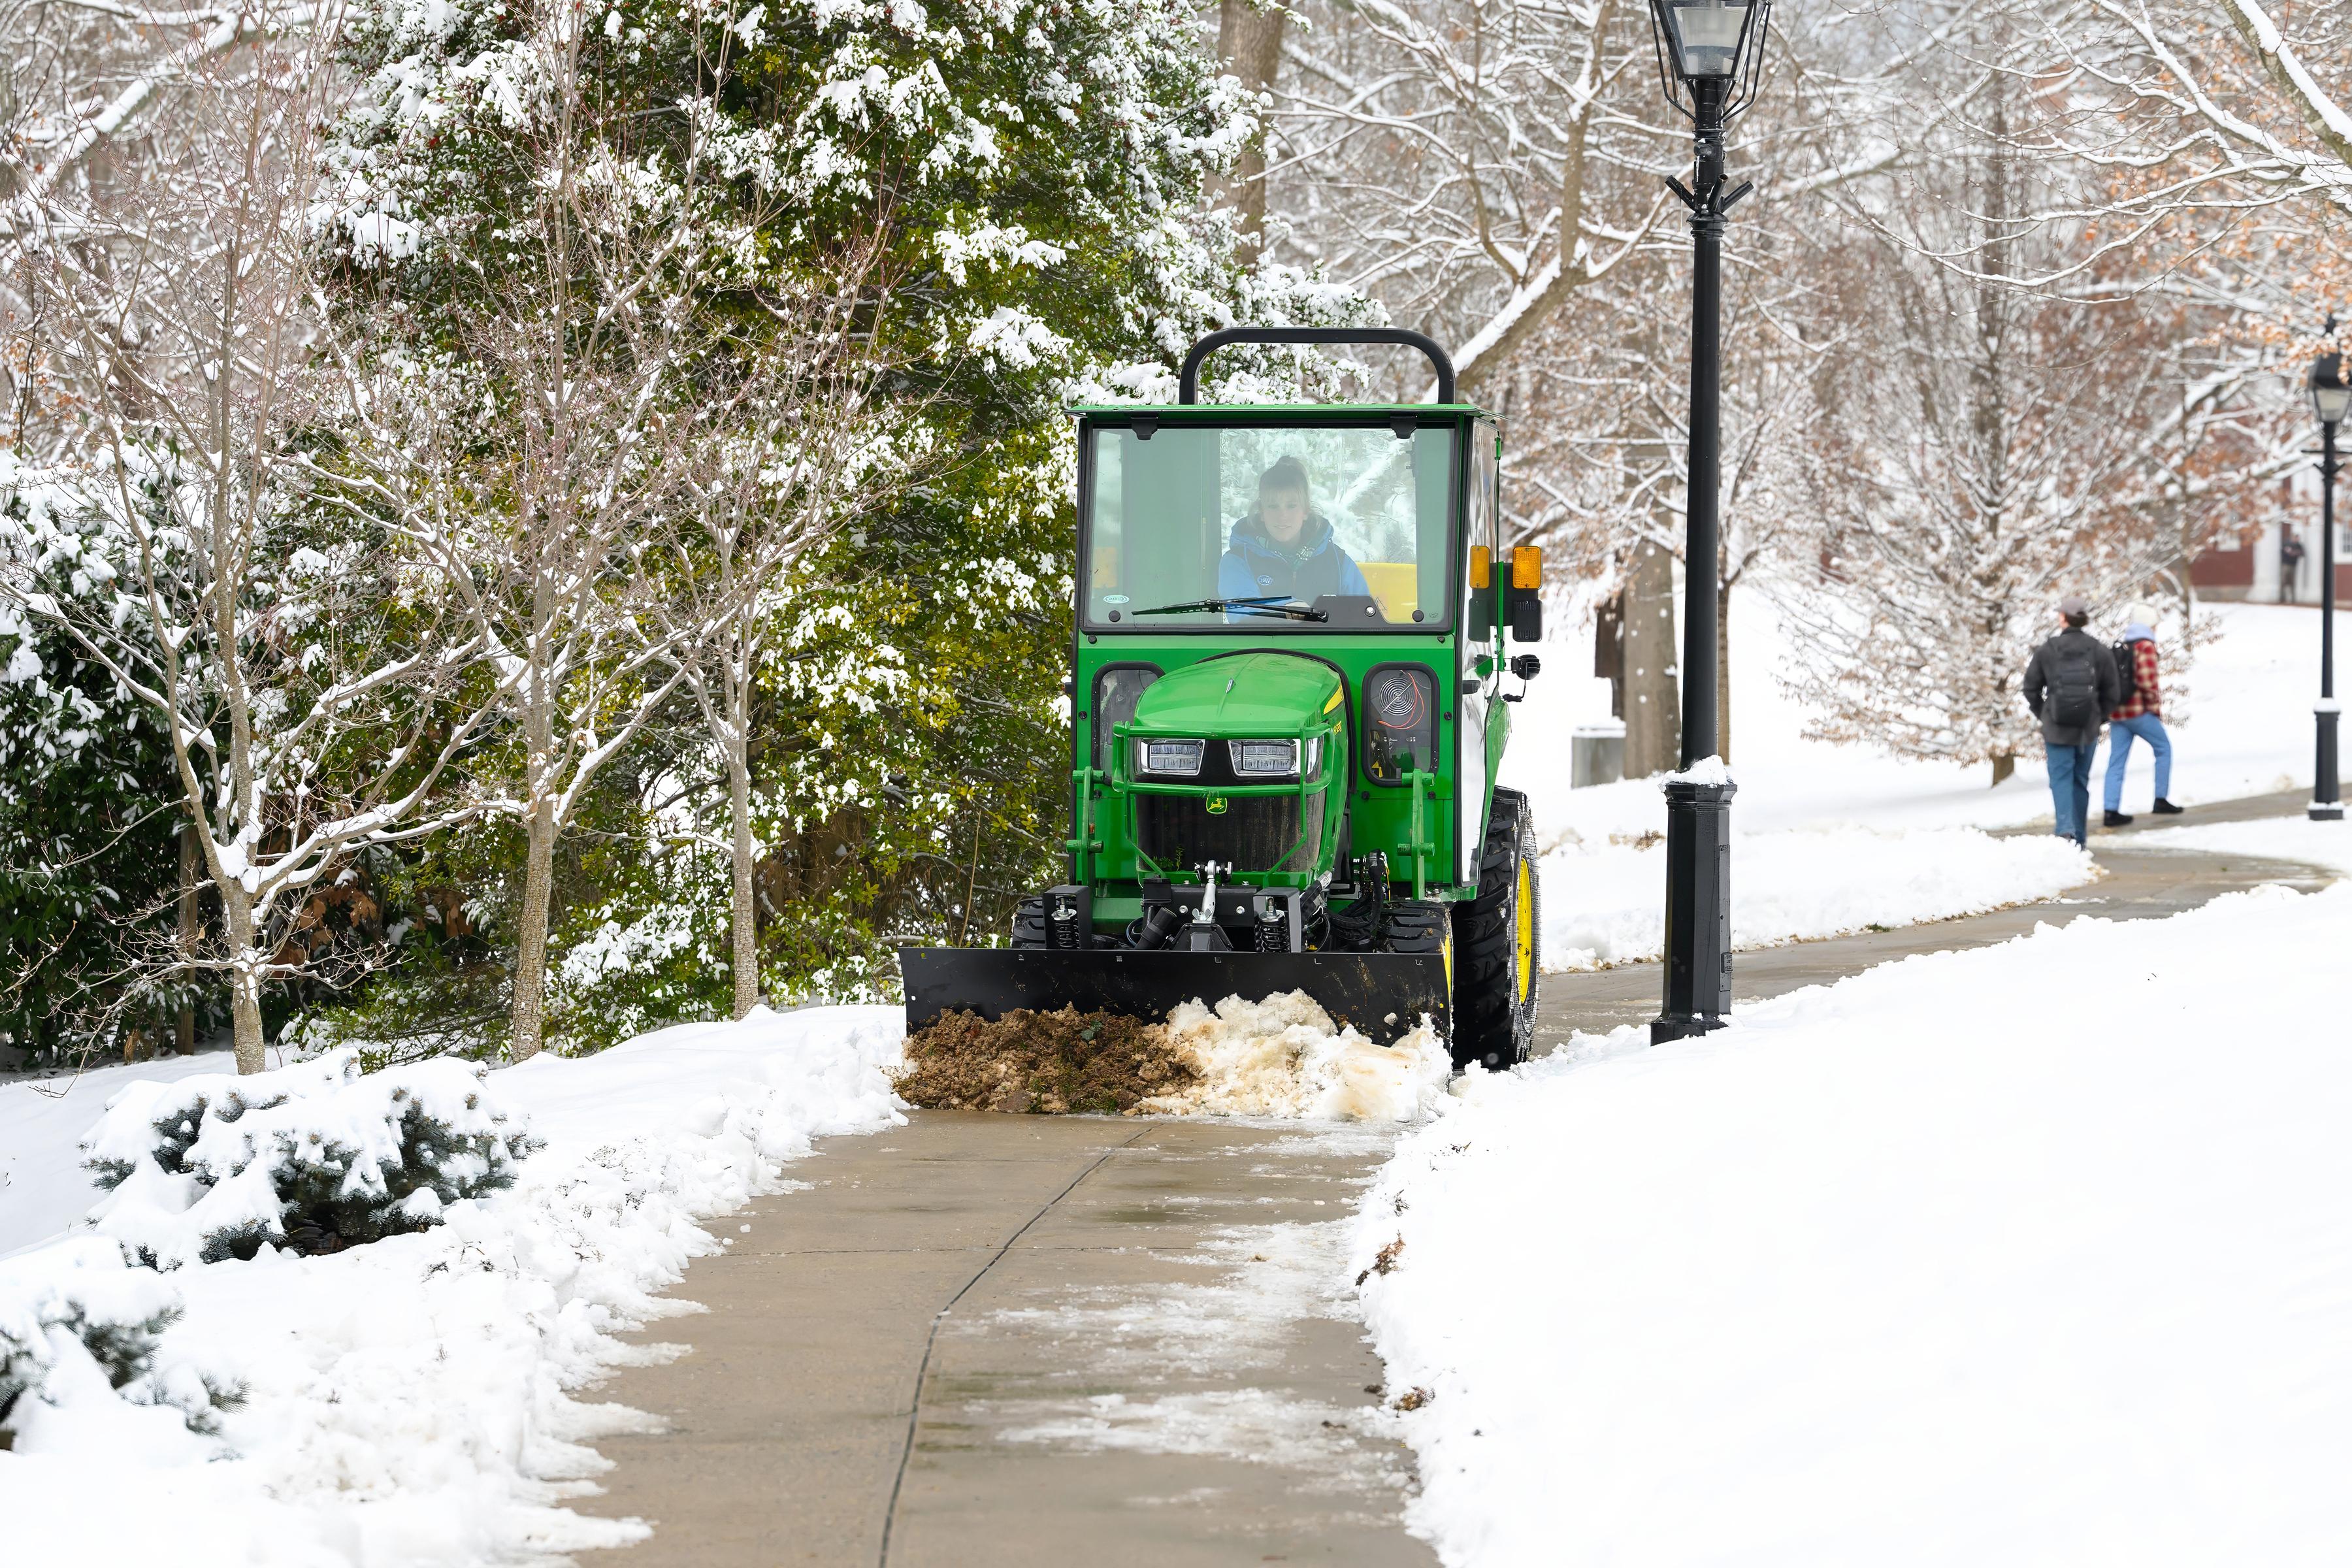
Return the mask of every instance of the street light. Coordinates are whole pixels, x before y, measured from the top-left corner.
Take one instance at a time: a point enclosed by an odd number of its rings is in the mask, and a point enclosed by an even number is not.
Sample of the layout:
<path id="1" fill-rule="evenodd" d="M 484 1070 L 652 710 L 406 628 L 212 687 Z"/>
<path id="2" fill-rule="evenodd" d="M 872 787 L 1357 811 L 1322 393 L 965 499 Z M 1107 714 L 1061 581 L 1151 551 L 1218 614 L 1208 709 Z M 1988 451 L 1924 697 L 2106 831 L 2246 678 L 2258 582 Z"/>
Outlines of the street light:
<path id="1" fill-rule="evenodd" d="M 1717 754 L 1718 501 L 1720 469 L 1720 379 L 1721 244 L 1727 212 L 1752 189 L 1748 181 L 1727 189 L 1723 155 L 1726 127 L 1756 96 L 1771 0 L 1650 0 L 1654 41 L 1666 100 L 1694 123 L 1693 180 L 1666 182 L 1689 210 L 1694 261 L 1680 775 L 1668 782 L 1664 1005 L 1650 1029 L 1653 1045 L 1722 1027 L 1731 1006 L 1728 809 L 1736 786 L 1725 776 L 1691 776 L 1697 764 Z"/>
<path id="2" fill-rule="evenodd" d="M 2315 412 L 2322 428 L 2321 692 L 2315 707 L 2316 743 L 2314 794 L 2307 816 L 2313 820 L 2341 820 L 2343 816 L 2338 773 L 2338 705 L 2333 691 L 2333 625 L 2335 574 L 2335 525 L 2333 516 L 2333 487 L 2338 466 L 2336 443 L 2338 426 L 2352 410 L 2352 389 L 2344 380 L 2341 354 L 2330 352 L 2317 357 L 2312 364 L 2307 383 Z"/>

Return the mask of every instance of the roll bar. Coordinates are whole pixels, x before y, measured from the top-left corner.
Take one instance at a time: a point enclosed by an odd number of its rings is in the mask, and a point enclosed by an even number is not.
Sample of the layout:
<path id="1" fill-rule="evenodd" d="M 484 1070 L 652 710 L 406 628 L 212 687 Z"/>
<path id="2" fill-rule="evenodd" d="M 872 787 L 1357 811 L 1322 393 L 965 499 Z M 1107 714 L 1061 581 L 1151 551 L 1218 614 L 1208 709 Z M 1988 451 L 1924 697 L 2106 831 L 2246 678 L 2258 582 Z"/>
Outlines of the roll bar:
<path id="1" fill-rule="evenodd" d="M 1455 401 L 1455 372 L 1448 353 L 1433 340 L 1422 332 L 1394 328 L 1310 327 L 1238 327 L 1214 331 L 1195 343 L 1185 357 L 1180 375 L 1179 405 L 1197 404 L 1199 371 L 1207 357 L 1218 348 L 1236 343 L 1386 344 L 1416 348 L 1430 360 L 1437 377 L 1437 404 L 1449 405 Z"/>

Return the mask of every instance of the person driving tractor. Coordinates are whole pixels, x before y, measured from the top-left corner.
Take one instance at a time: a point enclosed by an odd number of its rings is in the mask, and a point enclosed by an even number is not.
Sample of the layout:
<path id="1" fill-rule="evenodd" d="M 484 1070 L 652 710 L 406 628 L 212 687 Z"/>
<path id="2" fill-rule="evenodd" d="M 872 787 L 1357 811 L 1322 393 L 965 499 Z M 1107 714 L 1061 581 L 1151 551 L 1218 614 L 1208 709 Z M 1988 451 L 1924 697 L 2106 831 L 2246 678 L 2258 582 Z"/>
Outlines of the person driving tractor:
<path id="1" fill-rule="evenodd" d="M 1230 546 L 1220 563 L 1219 595 L 1233 600 L 1286 595 L 1307 605 L 1322 595 L 1369 595 L 1370 591 L 1362 572 L 1338 542 L 1330 521 L 1311 510 L 1309 477 L 1298 458 L 1286 454 L 1264 471 L 1259 479 L 1257 510 L 1234 524 Z"/>

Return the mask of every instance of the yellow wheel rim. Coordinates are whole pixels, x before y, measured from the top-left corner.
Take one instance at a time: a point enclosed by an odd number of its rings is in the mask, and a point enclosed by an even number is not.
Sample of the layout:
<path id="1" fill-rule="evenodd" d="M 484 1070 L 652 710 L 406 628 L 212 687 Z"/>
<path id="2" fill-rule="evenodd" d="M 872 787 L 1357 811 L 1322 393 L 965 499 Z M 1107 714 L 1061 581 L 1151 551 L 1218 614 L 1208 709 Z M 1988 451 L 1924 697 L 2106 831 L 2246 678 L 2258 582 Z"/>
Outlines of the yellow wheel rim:
<path id="1" fill-rule="evenodd" d="M 1533 970 L 1535 952 L 1535 908 L 1531 866 L 1522 858 L 1517 866 L 1515 902 L 1516 925 L 1515 1001 L 1524 1003 L 1532 994 Z"/>

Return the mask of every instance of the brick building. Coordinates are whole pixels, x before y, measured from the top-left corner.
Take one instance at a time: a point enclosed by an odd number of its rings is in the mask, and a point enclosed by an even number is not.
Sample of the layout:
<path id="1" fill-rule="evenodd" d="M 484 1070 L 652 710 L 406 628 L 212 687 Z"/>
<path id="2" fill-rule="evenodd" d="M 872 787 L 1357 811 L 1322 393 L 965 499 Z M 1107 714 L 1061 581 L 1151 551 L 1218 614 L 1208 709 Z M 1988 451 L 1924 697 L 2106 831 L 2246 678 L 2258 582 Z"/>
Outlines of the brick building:
<path id="1" fill-rule="evenodd" d="M 2321 551 L 2319 480 L 2315 471 L 2306 471 L 2281 479 L 2269 517 L 2247 525 L 2240 533 L 2223 539 L 2192 561 L 2189 579 L 2199 598 L 2315 605 L 2320 597 Z M 2336 494 L 2336 603 L 2352 606 L 2352 488 L 2340 477 Z M 2292 582 L 2282 582 L 2286 555 L 2282 538 L 2290 528 L 2304 552 Z"/>

